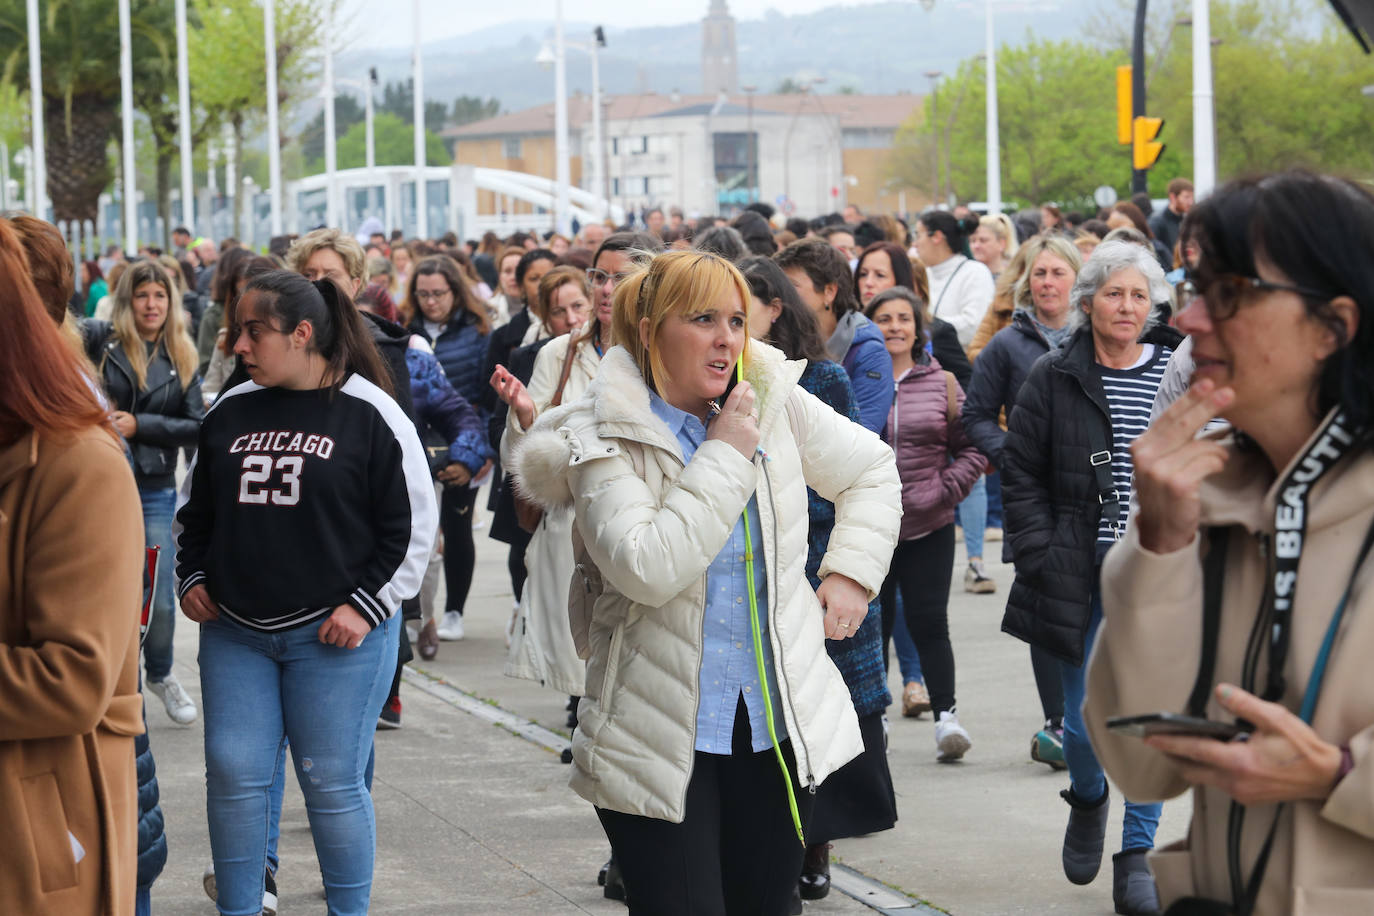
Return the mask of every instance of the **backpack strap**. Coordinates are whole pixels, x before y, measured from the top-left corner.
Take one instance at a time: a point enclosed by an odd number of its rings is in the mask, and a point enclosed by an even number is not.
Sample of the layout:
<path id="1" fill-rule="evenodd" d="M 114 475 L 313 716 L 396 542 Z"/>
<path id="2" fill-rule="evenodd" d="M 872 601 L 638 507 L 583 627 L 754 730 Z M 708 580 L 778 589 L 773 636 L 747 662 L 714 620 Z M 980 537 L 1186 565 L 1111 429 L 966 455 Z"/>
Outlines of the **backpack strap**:
<path id="1" fill-rule="evenodd" d="M 1206 718 L 1206 707 L 1212 690 L 1221 616 L 1221 603 L 1230 530 L 1224 527 L 1206 528 L 1207 553 L 1203 563 L 1203 626 L 1201 652 L 1198 672 L 1188 702 L 1188 714 L 1198 718 Z"/>

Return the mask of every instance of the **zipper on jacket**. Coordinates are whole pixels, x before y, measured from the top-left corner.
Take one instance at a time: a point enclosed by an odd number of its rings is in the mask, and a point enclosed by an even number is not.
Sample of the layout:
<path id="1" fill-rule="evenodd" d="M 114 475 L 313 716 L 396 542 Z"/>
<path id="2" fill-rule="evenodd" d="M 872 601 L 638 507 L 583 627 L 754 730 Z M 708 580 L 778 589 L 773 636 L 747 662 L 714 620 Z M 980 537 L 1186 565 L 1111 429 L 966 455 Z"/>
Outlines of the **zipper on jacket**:
<path id="1" fill-rule="evenodd" d="M 775 675 L 781 685 L 786 685 L 785 693 L 797 732 L 796 741 L 806 761 L 806 780 L 808 792 L 815 796 L 816 786 L 809 748 L 807 748 L 793 700 L 793 693 L 787 680 L 784 668 L 781 662 L 780 642 L 775 649 L 774 668 Z M 776 566 L 779 555 L 776 512 L 772 508 L 775 504 L 774 491 L 766 460 L 761 465 L 767 487 L 772 521 L 771 531 L 773 544 L 774 565 Z M 769 589 L 770 625 L 770 642 L 776 642 L 776 626 L 777 588 Z"/>

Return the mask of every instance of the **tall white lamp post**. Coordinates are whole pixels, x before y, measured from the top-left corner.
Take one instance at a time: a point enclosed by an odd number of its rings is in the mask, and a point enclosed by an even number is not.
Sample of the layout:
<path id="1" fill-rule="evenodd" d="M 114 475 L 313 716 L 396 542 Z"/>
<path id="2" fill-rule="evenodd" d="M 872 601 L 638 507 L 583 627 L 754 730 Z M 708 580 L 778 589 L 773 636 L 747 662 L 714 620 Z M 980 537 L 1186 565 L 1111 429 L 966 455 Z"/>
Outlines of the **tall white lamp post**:
<path id="1" fill-rule="evenodd" d="M 41 68 L 40 27 L 38 0 L 27 0 L 27 20 L 31 109 L 31 137 L 30 156 L 27 165 L 27 184 L 32 201 L 30 211 L 40 218 L 46 218 L 45 203 L 46 193 L 46 153 L 43 115 L 44 99 L 42 88 Z"/>
<path id="2" fill-rule="evenodd" d="M 282 181 L 278 116 L 278 97 L 274 0 L 264 0 L 264 34 L 267 92 L 267 142 L 269 157 L 269 172 L 270 226 L 273 237 L 283 235 Z M 226 184 L 232 189 L 233 181 L 227 179 Z"/>
<path id="3" fill-rule="evenodd" d="M 607 170 L 602 122 L 603 114 L 603 104 L 599 73 L 599 48 L 606 46 L 603 28 L 597 25 L 591 42 L 562 41 L 563 48 L 581 51 L 589 55 L 591 62 L 592 146 L 590 187 L 597 200 L 596 211 L 599 218 L 604 218 L 609 204 L 605 190 Z M 559 53 L 545 41 L 534 61 L 545 69 L 556 67 L 560 58 Z M 558 110 L 562 107 L 565 133 L 563 161 L 566 165 L 566 151 L 570 143 L 566 138 L 567 116 L 565 83 L 564 91 L 558 91 L 555 101 L 555 131 L 559 130 Z"/>
<path id="4" fill-rule="evenodd" d="M 414 137 L 416 231 L 419 238 L 424 239 L 428 238 L 427 209 L 427 196 L 425 142 L 423 71 L 422 61 L 420 0 L 413 0 L 414 49 L 413 54 L 413 103 Z"/>
<path id="5" fill-rule="evenodd" d="M 133 107 L 133 97 L 130 9 L 130 0 L 119 0 L 120 62 L 122 112 L 122 152 L 123 156 L 122 185 L 125 244 L 125 254 L 131 256 L 137 252 L 137 215 Z"/>
<path id="6" fill-rule="evenodd" d="M 191 134 L 189 75 L 189 63 L 187 45 L 187 29 L 186 0 L 176 0 L 175 9 L 177 37 L 178 72 L 178 91 L 181 187 L 182 205 L 182 224 L 195 234 L 195 206 L 193 180 L 193 148 Z"/>
<path id="7" fill-rule="evenodd" d="M 986 11 L 986 141 L 987 176 L 986 183 L 987 207 L 989 215 L 1000 213 L 1002 208 L 996 63 L 993 18 L 993 0 L 987 0 Z"/>
<path id="8" fill-rule="evenodd" d="M 332 228 L 339 228 L 339 217 L 336 187 L 337 158 L 335 124 L 335 94 L 332 47 L 333 35 L 333 0 L 325 0 L 325 40 L 323 74 L 324 117 L 326 188 L 326 225 Z"/>
<path id="9" fill-rule="evenodd" d="M 1195 196 L 1201 198 L 1211 192 L 1216 182 L 1216 165 L 1209 4 L 1208 0 L 1194 0 L 1192 21 L 1193 31 L 1193 84 L 1194 182 Z"/>

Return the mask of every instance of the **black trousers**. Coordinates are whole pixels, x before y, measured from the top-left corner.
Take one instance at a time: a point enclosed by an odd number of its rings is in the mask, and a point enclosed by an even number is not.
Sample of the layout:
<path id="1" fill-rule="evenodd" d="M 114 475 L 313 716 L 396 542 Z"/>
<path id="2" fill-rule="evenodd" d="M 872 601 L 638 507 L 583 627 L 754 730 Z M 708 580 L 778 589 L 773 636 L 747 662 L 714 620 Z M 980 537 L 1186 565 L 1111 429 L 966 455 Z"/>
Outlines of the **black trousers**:
<path id="1" fill-rule="evenodd" d="M 1063 687 L 1059 661 L 1053 656 L 1036 646 L 1031 646 L 1030 651 L 1032 666 L 1037 689 L 1042 706 L 1042 712 L 1046 720 L 1056 727 L 1061 726 L 1064 713 L 1064 700 Z"/>
<path id="2" fill-rule="evenodd" d="M 681 824 L 597 808 L 598 813 L 625 879 L 630 916 L 786 916 L 801 869 L 804 851 L 793 826 L 779 764 L 771 748 L 755 754 L 751 749 L 748 719 L 742 700 L 737 708 L 731 756 L 696 753 L 686 799 L 685 818 Z M 789 739 L 782 744 L 804 828 L 810 819 L 813 796 L 796 781 L 796 765 Z"/>
<path id="3" fill-rule="evenodd" d="M 462 613 L 471 587 L 475 565 L 475 546 L 473 534 L 473 510 L 478 492 L 467 485 L 447 487 L 443 490 L 440 507 L 440 526 L 444 539 L 444 566 L 446 589 L 445 610 Z"/>
<path id="4" fill-rule="evenodd" d="M 528 573 L 525 559 L 528 546 L 532 538 L 532 533 L 526 531 L 517 525 L 512 533 L 508 554 L 508 570 L 511 580 L 513 596 L 516 602 L 520 601 L 524 584 L 527 579 Z"/>
<path id="5" fill-rule="evenodd" d="M 900 588 L 905 620 L 920 657 L 921 667 L 935 716 L 955 707 L 955 667 L 948 627 L 948 602 L 955 550 L 954 527 L 952 523 L 921 538 L 900 541 L 895 550 L 890 570 L 880 595 L 886 634 L 890 635 L 895 618 L 897 589 Z"/>

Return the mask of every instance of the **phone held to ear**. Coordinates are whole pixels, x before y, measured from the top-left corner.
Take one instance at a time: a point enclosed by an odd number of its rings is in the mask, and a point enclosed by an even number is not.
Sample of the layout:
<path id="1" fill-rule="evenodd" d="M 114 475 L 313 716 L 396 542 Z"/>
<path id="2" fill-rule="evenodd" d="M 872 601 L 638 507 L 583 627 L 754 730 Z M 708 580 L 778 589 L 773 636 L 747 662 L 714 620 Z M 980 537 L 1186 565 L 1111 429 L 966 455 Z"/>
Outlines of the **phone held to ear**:
<path id="1" fill-rule="evenodd" d="M 1142 715 L 1110 717 L 1106 722 L 1108 729 L 1118 734 L 1142 738 L 1153 735 L 1175 735 L 1213 738 L 1224 742 L 1247 737 L 1250 731 L 1238 724 L 1222 722 L 1174 713 L 1160 712 Z"/>
<path id="2" fill-rule="evenodd" d="M 729 376 L 725 390 L 719 397 L 710 403 L 711 407 L 711 415 L 713 416 L 721 412 L 724 404 L 730 395 L 737 383 L 743 379 L 743 375 L 742 360 L 737 360 L 734 371 Z"/>

